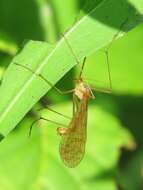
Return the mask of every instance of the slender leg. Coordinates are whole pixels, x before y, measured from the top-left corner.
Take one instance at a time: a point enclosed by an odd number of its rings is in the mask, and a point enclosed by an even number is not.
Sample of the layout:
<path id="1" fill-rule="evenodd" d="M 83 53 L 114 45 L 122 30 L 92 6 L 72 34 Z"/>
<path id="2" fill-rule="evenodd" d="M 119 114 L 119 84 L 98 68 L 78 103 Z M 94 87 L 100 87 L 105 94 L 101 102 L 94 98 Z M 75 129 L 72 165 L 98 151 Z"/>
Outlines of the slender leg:
<path id="1" fill-rule="evenodd" d="M 58 112 L 54 110 L 47 106 L 43 107 L 45 108 L 41 108 L 37 110 L 40 111 L 44 109 L 48 109 L 48 110 L 53 112 L 68 119 L 70 119 L 72 118 L 68 116 Z"/>
<path id="2" fill-rule="evenodd" d="M 109 87 L 107 88 L 98 88 L 94 87 L 91 85 L 89 85 L 88 81 L 91 81 L 91 79 L 87 80 L 89 79 L 84 79 L 84 80 L 86 84 L 89 88 L 90 89 L 91 88 L 93 90 L 106 93 L 111 93 L 112 91 L 112 83 L 110 70 L 109 57 L 108 53 L 108 49 L 106 50 L 104 50 L 104 52 L 106 56 L 106 62 L 107 66 L 108 74 Z M 108 85 L 106 83 L 101 81 L 96 80 L 92 80 L 98 82 L 99 84 L 99 82 L 103 84 L 104 84 Z M 93 100 L 95 97 L 93 93 L 92 94 L 92 90 L 91 93 Z"/>
<path id="3" fill-rule="evenodd" d="M 78 100 L 74 93 L 73 94 L 73 117 L 75 115 L 77 110 L 78 110 Z"/>
<path id="4" fill-rule="evenodd" d="M 29 135 L 28 135 L 30 138 L 34 124 L 41 120 L 42 120 L 53 123 L 57 125 L 59 125 L 63 127 L 68 127 L 66 125 L 53 121 L 46 118 L 40 117 L 39 118 L 32 122 L 31 127 L 30 125 Z"/>
<path id="5" fill-rule="evenodd" d="M 111 77 L 110 66 L 109 59 L 108 50 L 107 48 L 105 52 L 106 56 L 106 60 L 108 73 L 109 87 L 112 92 L 112 82 Z"/>
<path id="6" fill-rule="evenodd" d="M 75 90 L 73 89 L 65 91 L 62 91 L 55 86 L 50 82 L 43 76 L 40 74 L 35 73 L 32 69 L 24 65 L 22 65 L 16 62 L 14 62 L 14 64 L 24 68 L 29 71 L 33 74 L 39 77 L 44 80 L 47 84 L 53 88 L 60 94 L 68 94 L 73 92 Z"/>
<path id="7" fill-rule="evenodd" d="M 77 108 L 76 101 L 76 97 L 74 93 L 73 94 L 73 117 L 75 115 Z"/>
<path id="8" fill-rule="evenodd" d="M 101 92 L 110 94 L 112 91 L 110 89 L 102 88 L 98 88 L 92 87 L 90 84 L 90 88 L 93 90 L 98 91 L 96 92 Z M 94 95 L 93 96 L 95 99 Z"/>
<path id="9" fill-rule="evenodd" d="M 111 74 L 110 70 L 111 72 L 110 67 L 109 56 L 108 52 L 111 46 L 114 41 L 119 35 L 122 29 L 126 23 L 128 19 L 127 17 L 121 25 L 119 30 L 113 37 L 113 38 L 110 43 L 107 47 L 104 52 L 105 52 L 106 57 L 106 61 L 108 73 L 109 88 L 110 90 L 107 92 L 111 92 L 112 90 L 112 85 Z"/>
<path id="10" fill-rule="evenodd" d="M 98 80 L 91 78 L 93 79 L 89 78 L 84 78 L 85 83 L 89 83 L 91 80 L 91 82 L 95 82 L 99 83 L 104 84 L 106 85 L 105 81 L 102 81 Z"/>
<path id="11" fill-rule="evenodd" d="M 75 96 L 73 92 L 73 117 L 75 114 Z"/>
<path id="12" fill-rule="evenodd" d="M 106 93 L 111 93 L 112 91 L 112 82 L 110 68 L 109 56 L 108 52 L 110 47 L 111 47 L 111 45 L 117 36 L 118 36 L 119 32 L 116 34 L 115 35 L 112 40 L 108 47 L 104 50 L 104 52 L 106 56 L 106 61 L 108 74 L 109 88 L 109 89 L 104 88 L 100 88 L 99 90 L 99 88 L 91 87 L 91 89 L 101 92 Z"/>

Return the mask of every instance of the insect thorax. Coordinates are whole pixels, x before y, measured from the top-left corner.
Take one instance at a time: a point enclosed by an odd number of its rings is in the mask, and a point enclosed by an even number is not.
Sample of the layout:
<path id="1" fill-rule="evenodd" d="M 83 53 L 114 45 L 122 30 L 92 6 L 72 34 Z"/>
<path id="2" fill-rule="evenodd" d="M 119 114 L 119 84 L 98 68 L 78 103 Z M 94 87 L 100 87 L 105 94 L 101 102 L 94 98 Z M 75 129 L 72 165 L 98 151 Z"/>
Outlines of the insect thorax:
<path id="1" fill-rule="evenodd" d="M 81 80 L 78 80 L 76 84 L 75 91 L 75 95 L 81 100 L 85 98 L 86 99 L 87 99 L 91 97 L 91 91 L 89 87 Z"/>

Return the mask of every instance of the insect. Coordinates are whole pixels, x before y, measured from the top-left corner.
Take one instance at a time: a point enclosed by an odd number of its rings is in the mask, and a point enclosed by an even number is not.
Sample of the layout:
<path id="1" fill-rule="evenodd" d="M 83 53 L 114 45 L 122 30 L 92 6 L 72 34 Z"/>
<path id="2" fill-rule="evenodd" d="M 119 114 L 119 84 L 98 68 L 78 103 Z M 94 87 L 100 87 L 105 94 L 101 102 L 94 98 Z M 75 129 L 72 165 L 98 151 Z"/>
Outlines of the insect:
<path id="1" fill-rule="evenodd" d="M 69 91 L 74 93 L 73 94 L 73 115 L 69 124 L 68 127 L 58 127 L 57 130 L 58 133 L 61 137 L 61 141 L 59 147 L 60 156 L 66 166 L 72 168 L 76 167 L 81 161 L 83 158 L 85 153 L 85 149 L 87 136 L 87 125 L 88 107 L 88 103 L 89 99 L 94 99 L 95 97 L 89 85 L 83 81 L 82 75 L 86 59 L 86 57 L 84 57 L 81 70 L 78 79 L 76 79 L 76 84 L 74 89 Z M 66 42 L 77 62 L 78 63 L 79 63 L 74 52 L 71 47 L 70 43 L 68 41 L 64 35 L 64 38 Z M 40 117 L 32 123 L 30 130 L 30 135 L 33 126 L 37 121 L 42 120 L 51 121 L 51 120 L 41 117 Z M 105 89 L 99 90 L 101 89 L 96 89 L 96 90 L 104 92 L 110 92 L 109 90 Z M 46 81 L 47 83 L 51 85 L 43 76 L 39 75 L 37 75 Z M 25 69 L 27 69 L 34 74 L 36 74 L 32 70 L 24 66 Z M 110 73 L 109 76 L 110 85 L 111 87 L 111 82 Z M 58 124 L 60 124 L 54 121 L 52 121 L 53 123 Z M 109 70 L 109 63 L 108 65 L 108 72 Z M 14 64 L 18 65 L 20 64 L 16 63 Z"/>
<path id="2" fill-rule="evenodd" d="M 84 156 L 87 136 L 87 125 L 88 107 L 88 103 L 89 99 L 94 99 L 95 97 L 89 85 L 84 82 L 82 78 L 82 75 L 86 59 L 86 57 L 85 56 L 82 65 L 81 71 L 77 80 L 76 81 L 75 89 L 73 89 L 73 116 L 69 124 L 69 127 L 61 127 L 57 128 L 58 133 L 61 137 L 61 141 L 59 146 L 59 150 L 61 158 L 66 166 L 70 167 L 71 168 L 75 167 L 80 163 Z M 70 49 L 71 49 L 71 47 L 69 43 L 65 37 L 64 37 Z M 101 91 L 108 92 L 110 91 L 105 89 Z M 74 56 L 75 58 L 75 55 L 72 50 L 71 52 L 72 52 Z M 109 76 L 109 80 L 111 83 L 111 79 Z"/>
<path id="3" fill-rule="evenodd" d="M 89 86 L 85 84 L 80 75 L 80 78 L 76 81 L 76 85 L 73 94 L 73 99 L 74 103 L 73 110 L 73 116 L 70 123 L 68 128 L 60 128 L 62 127 L 57 128 L 57 130 L 61 137 L 61 141 L 60 143 L 59 150 L 61 158 L 66 166 L 71 167 L 75 167 L 79 164 L 83 157 L 85 152 L 85 148 L 87 132 L 86 133 L 87 123 L 87 114 L 88 102 L 89 98 L 94 98 L 94 96 Z M 84 57 L 83 65 L 84 65 L 86 57 L 85 59 Z"/>

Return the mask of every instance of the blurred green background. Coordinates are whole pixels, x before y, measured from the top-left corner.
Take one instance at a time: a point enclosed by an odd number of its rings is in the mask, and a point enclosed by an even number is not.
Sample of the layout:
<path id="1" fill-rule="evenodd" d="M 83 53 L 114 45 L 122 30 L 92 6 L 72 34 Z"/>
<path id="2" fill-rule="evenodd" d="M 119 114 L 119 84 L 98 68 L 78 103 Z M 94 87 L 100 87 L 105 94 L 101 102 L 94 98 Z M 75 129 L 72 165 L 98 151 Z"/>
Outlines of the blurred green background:
<path id="1" fill-rule="evenodd" d="M 143 58 L 143 25 L 140 25 L 120 39 L 114 42 L 109 50 L 110 67 L 113 89 L 113 93 L 109 95 L 95 92 L 96 99 L 89 102 L 88 132 L 88 136 L 85 156 L 80 165 L 74 169 L 66 168 L 60 159 L 58 149 L 60 138 L 56 133 L 56 126 L 50 123 L 41 122 L 33 129 L 31 138 L 28 138 L 29 127 L 31 123 L 37 116 L 37 108 L 49 105 L 54 109 L 62 113 L 72 113 L 72 95 L 61 96 L 52 90 L 44 97 L 40 101 L 30 112 L 16 128 L 0 145 L 0 186 L 2 190 L 21 190 L 25 189 L 30 190 L 81 190 L 85 189 L 102 190 L 141 190 L 143 187 L 143 125 L 143 66 L 142 62 Z M 17 51 L 27 39 L 47 41 L 53 43 L 59 39 L 61 33 L 65 33 L 76 21 L 92 1 L 80 0 L 69 0 L 62 2 L 59 0 L 24 0 L 20 1 L 16 0 L 0 0 L 0 74 L 1 80 L 8 65 Z M 99 51 L 87 58 L 84 74 L 85 78 L 90 78 L 96 87 L 95 79 L 103 82 L 103 87 L 107 87 L 108 83 L 108 75 L 105 55 L 103 51 Z M 66 90 L 72 88 L 80 68 L 75 68 L 61 80 L 57 86 L 61 89 Z M 68 121 L 46 110 L 40 112 L 46 117 L 68 125 Z M 96 69 L 97 70 L 93 70 L 93 64 Z"/>

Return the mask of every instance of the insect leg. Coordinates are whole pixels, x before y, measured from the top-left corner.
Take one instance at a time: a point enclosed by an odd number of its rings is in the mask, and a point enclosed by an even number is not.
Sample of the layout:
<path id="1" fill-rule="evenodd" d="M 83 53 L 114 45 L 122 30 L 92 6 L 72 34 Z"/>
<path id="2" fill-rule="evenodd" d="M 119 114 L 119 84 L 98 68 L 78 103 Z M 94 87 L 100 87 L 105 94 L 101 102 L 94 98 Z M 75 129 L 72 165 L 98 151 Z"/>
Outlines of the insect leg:
<path id="1" fill-rule="evenodd" d="M 61 91 L 60 89 L 55 86 L 50 82 L 43 76 L 40 74 L 38 74 L 35 72 L 30 68 L 24 65 L 22 65 L 16 62 L 12 63 L 14 64 L 24 68 L 29 71 L 33 74 L 39 77 L 44 80 L 47 84 L 53 88 L 60 94 L 68 94 L 73 92 L 75 90 L 73 89 L 65 91 Z"/>
<path id="2" fill-rule="evenodd" d="M 75 94 L 73 92 L 73 116 L 74 116 L 78 108 L 78 100 Z"/>
<path id="3" fill-rule="evenodd" d="M 39 117 L 39 118 L 32 122 L 32 123 L 29 130 L 29 135 L 28 135 L 30 138 L 34 124 L 41 120 L 42 120 L 53 123 L 57 125 L 59 125 L 63 127 L 68 127 L 66 125 L 59 123 L 49 119 L 41 117 Z"/>
<path id="4" fill-rule="evenodd" d="M 41 108 L 36 111 L 40 111 L 44 109 L 48 109 L 50 111 L 55 113 L 68 119 L 70 119 L 72 118 L 64 114 L 58 112 L 54 110 L 47 106 L 44 106 L 44 108 Z"/>
<path id="5" fill-rule="evenodd" d="M 123 22 L 124 23 L 121 23 L 119 30 L 113 37 L 113 38 L 110 43 L 107 47 L 105 51 L 106 59 L 107 66 L 108 72 L 109 85 L 111 92 L 112 90 L 112 83 L 111 76 L 110 67 L 109 56 L 108 52 L 111 46 L 115 39 L 119 36 L 121 31 L 122 31 L 122 29 L 128 20 L 128 16 Z"/>

